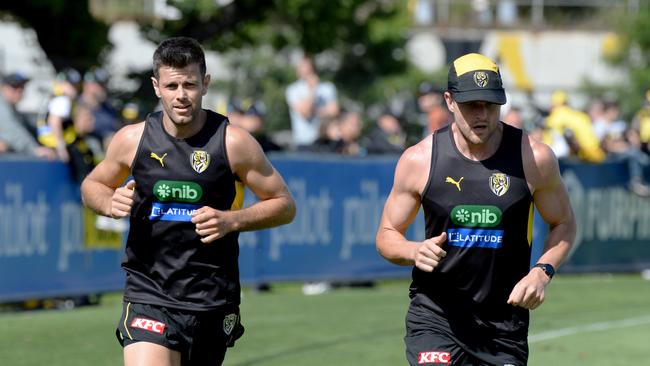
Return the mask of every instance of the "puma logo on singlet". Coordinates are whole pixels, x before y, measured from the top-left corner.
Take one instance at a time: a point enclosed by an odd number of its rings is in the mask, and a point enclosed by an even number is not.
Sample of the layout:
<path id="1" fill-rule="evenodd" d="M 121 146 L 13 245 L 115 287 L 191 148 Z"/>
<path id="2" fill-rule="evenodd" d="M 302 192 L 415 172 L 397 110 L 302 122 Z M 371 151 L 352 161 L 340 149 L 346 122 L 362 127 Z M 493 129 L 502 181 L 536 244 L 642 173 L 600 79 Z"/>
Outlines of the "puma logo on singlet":
<path id="1" fill-rule="evenodd" d="M 461 191 L 460 183 L 464 178 L 465 177 L 461 177 L 458 181 L 456 181 L 452 178 L 448 176 L 447 176 L 445 180 L 446 183 L 450 183 L 456 186 L 459 192 L 460 191 Z"/>
<path id="2" fill-rule="evenodd" d="M 159 161 L 162 167 L 164 167 L 164 164 L 163 159 L 166 157 L 167 153 L 163 154 L 162 158 L 161 156 L 160 158 L 156 153 L 152 152 L 151 151 L 150 157 Z"/>

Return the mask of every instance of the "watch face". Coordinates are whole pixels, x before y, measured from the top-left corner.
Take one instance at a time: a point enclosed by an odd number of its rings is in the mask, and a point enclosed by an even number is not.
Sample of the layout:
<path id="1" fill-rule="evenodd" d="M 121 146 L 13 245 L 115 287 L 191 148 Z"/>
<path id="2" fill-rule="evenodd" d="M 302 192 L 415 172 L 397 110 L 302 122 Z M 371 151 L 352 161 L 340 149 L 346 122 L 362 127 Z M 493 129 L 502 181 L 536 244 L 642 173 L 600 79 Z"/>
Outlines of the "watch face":
<path id="1" fill-rule="evenodd" d="M 549 264 L 539 264 L 536 266 L 540 267 L 551 279 L 554 275 L 554 271 L 555 273 L 553 266 Z"/>

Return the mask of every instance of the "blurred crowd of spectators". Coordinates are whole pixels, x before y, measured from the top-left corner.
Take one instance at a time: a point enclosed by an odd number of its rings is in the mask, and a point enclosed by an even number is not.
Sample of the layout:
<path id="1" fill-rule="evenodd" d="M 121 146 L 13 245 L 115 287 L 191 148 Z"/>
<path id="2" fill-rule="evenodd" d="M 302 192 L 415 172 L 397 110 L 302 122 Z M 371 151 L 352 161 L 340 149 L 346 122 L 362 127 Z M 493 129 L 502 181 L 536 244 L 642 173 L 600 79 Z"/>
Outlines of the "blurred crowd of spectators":
<path id="1" fill-rule="evenodd" d="M 136 107 L 130 104 L 118 111 L 109 99 L 108 87 L 109 75 L 104 69 L 98 67 L 89 69 L 83 74 L 73 68 L 67 68 L 59 72 L 53 82 L 50 99 L 43 101 L 43 108 L 36 113 L 22 113 L 17 106 L 23 98 L 25 87 L 30 81 L 29 77 L 19 72 L 9 73 L 1 77 L 0 112 L 0 153 L 31 156 L 52 160 L 58 160 L 68 163 L 73 178 L 79 181 L 103 158 L 105 150 L 113 134 L 126 123 L 131 123 L 140 117 Z"/>
<path id="2" fill-rule="evenodd" d="M 443 97 L 444 89 L 431 82 L 423 82 L 418 87 L 414 103 L 418 118 L 408 117 L 391 107 L 391 100 L 373 109 L 363 110 L 358 102 L 341 105 L 335 84 L 320 78 L 313 59 L 304 56 L 296 65 L 296 81 L 286 86 L 285 95 L 290 117 L 290 138 L 280 139 L 266 131 L 265 122 L 267 108 L 259 98 L 233 96 L 225 112 L 232 123 L 246 129 L 255 137 L 266 152 L 288 151 L 361 157 L 369 155 L 388 154 L 398 155 L 415 142 L 450 122 L 451 118 Z M 83 73 L 69 68 L 58 73 L 52 89 L 52 96 L 38 116 L 22 114 L 17 107 L 30 78 L 20 73 L 11 73 L 1 77 L 0 112 L 0 153 L 11 153 L 67 162 L 75 179 L 79 181 L 100 161 L 113 134 L 123 125 L 141 120 L 143 116 L 136 105 L 128 103 L 118 110 L 109 98 L 109 74 L 103 68 L 92 68 Z M 629 122 L 623 119 L 619 102 L 613 99 L 593 98 L 584 110 L 572 109 L 568 93 L 557 90 L 551 97 L 549 110 L 528 107 L 508 104 L 502 108 L 502 120 L 526 131 L 551 147 L 559 158 L 594 163 L 615 160 L 626 161 L 631 177 L 629 187 L 638 196 L 650 196 L 650 187 L 643 177 L 650 162 L 650 91 L 645 97 L 644 107 Z"/>

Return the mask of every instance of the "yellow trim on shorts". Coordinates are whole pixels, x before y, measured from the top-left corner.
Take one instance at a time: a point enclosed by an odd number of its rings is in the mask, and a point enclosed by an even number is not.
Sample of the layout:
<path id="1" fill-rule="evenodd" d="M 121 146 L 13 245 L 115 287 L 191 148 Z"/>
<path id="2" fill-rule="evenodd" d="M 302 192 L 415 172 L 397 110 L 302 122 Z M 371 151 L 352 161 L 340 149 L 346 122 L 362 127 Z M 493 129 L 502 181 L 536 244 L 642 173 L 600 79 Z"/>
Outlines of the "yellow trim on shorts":
<path id="1" fill-rule="evenodd" d="M 124 321 L 123 322 L 124 328 L 126 332 L 129 339 L 133 340 L 133 338 L 128 329 L 127 325 L 127 321 L 129 313 L 129 310 L 131 303 L 129 302 L 128 301 L 125 313 Z"/>

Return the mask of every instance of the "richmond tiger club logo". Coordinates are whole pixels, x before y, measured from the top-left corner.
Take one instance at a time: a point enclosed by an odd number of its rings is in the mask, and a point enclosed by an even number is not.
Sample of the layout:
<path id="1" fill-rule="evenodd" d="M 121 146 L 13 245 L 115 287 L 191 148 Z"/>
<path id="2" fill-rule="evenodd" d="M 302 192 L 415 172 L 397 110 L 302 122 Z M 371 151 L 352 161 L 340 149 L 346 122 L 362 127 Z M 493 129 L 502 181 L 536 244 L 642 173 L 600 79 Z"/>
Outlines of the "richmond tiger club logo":
<path id="1" fill-rule="evenodd" d="M 489 78 L 487 73 L 483 71 L 478 71 L 474 73 L 473 78 L 475 84 L 481 88 L 485 88 L 488 84 Z"/>
<path id="2" fill-rule="evenodd" d="M 230 335 L 235 326 L 236 325 L 238 316 L 234 313 L 226 315 L 223 321 L 223 330 L 226 335 Z"/>
<path id="3" fill-rule="evenodd" d="M 510 179 L 506 174 L 502 173 L 493 173 L 489 179 L 489 185 L 492 192 L 497 196 L 502 196 L 508 191 L 510 183 Z"/>
<path id="4" fill-rule="evenodd" d="M 199 150 L 195 150 L 191 155 L 190 160 L 192 168 L 198 173 L 202 173 L 206 170 L 210 163 L 210 155 L 205 151 Z"/>

